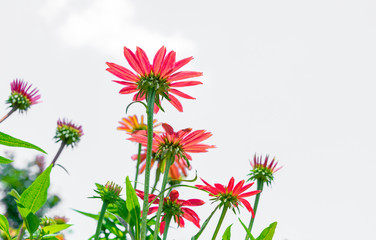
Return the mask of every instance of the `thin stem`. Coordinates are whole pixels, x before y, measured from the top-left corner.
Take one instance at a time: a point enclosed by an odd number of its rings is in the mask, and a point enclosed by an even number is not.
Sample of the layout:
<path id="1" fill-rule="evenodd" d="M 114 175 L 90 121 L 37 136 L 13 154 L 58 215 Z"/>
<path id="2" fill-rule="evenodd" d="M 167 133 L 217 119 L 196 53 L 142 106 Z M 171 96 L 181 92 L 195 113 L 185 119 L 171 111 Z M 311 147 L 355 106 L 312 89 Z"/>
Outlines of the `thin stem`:
<path id="1" fill-rule="evenodd" d="M 154 234 L 154 240 L 157 240 L 158 236 L 159 227 L 159 223 L 161 215 L 163 209 L 164 199 L 164 194 L 168 178 L 169 172 L 170 167 L 175 158 L 175 156 L 169 156 L 171 157 L 167 157 L 166 162 L 163 180 L 162 182 L 161 191 L 159 195 L 159 204 L 157 214 L 156 214 Z"/>
<path id="2" fill-rule="evenodd" d="M 134 189 L 138 188 L 137 187 L 137 184 L 139 172 L 139 168 L 141 155 L 141 150 L 142 146 L 139 142 L 138 151 L 138 155 L 137 159 L 136 172 L 134 184 Z"/>
<path id="3" fill-rule="evenodd" d="M 228 209 L 228 208 L 227 204 L 224 204 L 222 212 L 216 228 L 212 238 L 212 240 L 215 240 L 218 234 L 219 230 L 221 226 L 225 216 Z"/>
<path id="4" fill-rule="evenodd" d="M 5 116 L 0 119 L 0 123 L 1 123 L 6 119 L 14 112 L 18 109 L 15 107 L 13 107 Z"/>
<path id="5" fill-rule="evenodd" d="M 256 215 L 256 213 L 259 201 L 261 194 L 261 192 L 257 194 L 255 200 L 253 209 L 254 211 L 254 217 L 251 216 L 251 219 L 248 228 L 249 232 L 251 232 Z M 257 180 L 257 190 L 258 190 L 262 191 L 263 189 L 264 182 L 260 180 Z M 246 236 L 245 240 L 248 240 L 249 238 L 248 234 L 246 234 Z"/>
<path id="6" fill-rule="evenodd" d="M 65 146 L 66 145 L 65 142 L 62 142 L 59 149 L 54 158 L 51 164 L 54 166 L 57 160 Z"/>
<path id="7" fill-rule="evenodd" d="M 24 224 L 24 222 L 22 222 L 20 229 L 18 233 L 18 235 L 17 240 L 21 240 L 25 229 L 23 228 Z"/>
<path id="8" fill-rule="evenodd" d="M 99 238 L 100 233 L 104 217 L 106 210 L 109 204 L 107 201 L 103 201 L 102 207 L 101 210 L 98 221 L 96 230 L 95 239 L 96 240 L 100 239 Z"/>
<path id="9" fill-rule="evenodd" d="M 167 240 L 167 236 L 169 228 L 169 227 L 171 220 L 172 216 L 168 215 L 167 216 L 166 215 L 164 219 L 165 221 L 165 226 L 164 231 L 163 240 Z"/>
<path id="10" fill-rule="evenodd" d="M 151 160 L 152 154 L 153 132 L 153 118 L 154 110 L 155 96 L 156 92 L 153 88 L 152 90 L 148 92 L 147 101 L 147 140 L 148 138 L 147 147 L 146 163 L 145 174 L 144 191 L 144 195 L 147 199 L 149 195 L 150 173 Z M 145 240 L 146 239 L 147 223 L 147 214 L 142 214 L 141 231 L 141 240 Z M 149 209 L 148 201 L 147 200 L 143 202 L 143 213 L 147 213 Z"/>

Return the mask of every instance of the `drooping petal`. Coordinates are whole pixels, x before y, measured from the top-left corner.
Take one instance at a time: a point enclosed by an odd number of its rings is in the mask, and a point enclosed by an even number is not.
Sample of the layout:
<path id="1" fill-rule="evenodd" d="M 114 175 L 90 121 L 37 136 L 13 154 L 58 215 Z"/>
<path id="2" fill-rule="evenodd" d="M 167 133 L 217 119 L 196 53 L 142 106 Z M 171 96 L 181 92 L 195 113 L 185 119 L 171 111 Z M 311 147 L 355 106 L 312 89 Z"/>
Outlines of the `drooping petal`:
<path id="1" fill-rule="evenodd" d="M 114 63 L 106 62 L 106 64 L 110 67 L 106 69 L 107 71 L 124 80 L 135 82 L 137 82 L 139 79 L 134 73 L 124 67 L 121 66 Z"/>
<path id="2" fill-rule="evenodd" d="M 166 133 L 172 135 L 174 132 L 173 128 L 168 124 L 166 123 L 162 123 L 162 126 Z"/>
<path id="3" fill-rule="evenodd" d="M 137 91 L 137 87 L 135 86 L 130 86 L 132 87 L 127 87 L 123 88 L 118 92 L 121 94 L 127 94 L 132 93 Z"/>
<path id="4" fill-rule="evenodd" d="M 181 210 L 183 211 L 183 215 L 182 216 L 189 221 L 190 221 L 195 224 L 199 229 L 200 227 L 200 222 L 199 224 L 200 219 L 196 213 L 192 210 L 188 208 L 183 208 L 182 206 Z"/>
<path id="5" fill-rule="evenodd" d="M 177 95 L 184 98 L 189 99 L 195 99 L 195 98 L 188 95 L 178 90 L 174 89 L 169 89 L 169 92 Z"/>
<path id="6" fill-rule="evenodd" d="M 252 208 L 249 202 L 246 200 L 242 198 L 240 198 L 239 201 L 245 206 L 248 211 L 252 213 L 252 218 L 254 218 L 254 213 Z"/>
<path id="7" fill-rule="evenodd" d="M 172 95 L 169 95 L 169 97 L 171 101 L 169 101 L 179 112 L 183 112 L 183 108 L 182 105 L 178 99 Z"/>

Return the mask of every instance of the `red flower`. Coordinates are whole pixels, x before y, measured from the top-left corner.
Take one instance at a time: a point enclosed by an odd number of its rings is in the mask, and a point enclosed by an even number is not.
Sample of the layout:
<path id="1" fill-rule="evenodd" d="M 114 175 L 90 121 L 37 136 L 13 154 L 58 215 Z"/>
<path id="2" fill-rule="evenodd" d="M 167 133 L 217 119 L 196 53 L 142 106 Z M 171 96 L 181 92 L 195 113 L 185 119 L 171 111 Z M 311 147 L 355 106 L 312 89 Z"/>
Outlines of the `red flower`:
<path id="1" fill-rule="evenodd" d="M 187 206 L 191 207 L 192 206 L 202 206 L 205 202 L 199 199 L 194 199 L 184 200 L 178 199 L 180 193 L 176 190 L 172 190 L 168 196 L 164 198 L 163 211 L 162 209 L 163 216 L 162 221 L 160 227 L 160 234 L 163 234 L 165 226 L 164 218 L 167 216 L 171 216 L 178 225 L 180 227 L 184 227 L 184 222 L 183 218 L 191 222 L 200 228 L 200 219 L 198 215 L 192 210 L 186 207 Z M 150 194 L 148 200 L 149 203 L 153 201 L 152 205 L 153 204 L 159 204 L 159 200 L 156 195 Z M 149 207 L 148 215 L 158 211 L 158 206 L 154 207 Z M 144 192 L 140 191 L 141 190 L 136 190 L 137 195 L 144 201 Z"/>
<path id="2" fill-rule="evenodd" d="M 216 147 L 213 145 L 199 144 L 203 141 L 209 138 L 212 134 L 203 130 L 197 130 L 193 132 L 191 128 L 188 128 L 175 132 L 171 126 L 163 122 L 162 126 L 166 132 L 160 135 L 156 134 L 153 135 L 153 142 L 152 151 L 155 152 L 155 157 L 159 159 L 165 159 L 166 156 L 177 156 L 179 159 L 192 160 L 191 156 L 187 153 L 207 152 L 207 149 Z M 129 140 L 141 143 L 143 146 L 147 147 L 147 136 L 144 134 L 139 134 L 135 133 L 137 134 L 132 134 L 132 136 Z"/>
<path id="3" fill-rule="evenodd" d="M 249 181 L 253 181 L 257 180 L 261 181 L 265 183 L 269 186 L 272 182 L 274 179 L 274 173 L 281 169 L 283 167 L 281 166 L 277 168 L 278 161 L 275 161 L 275 156 L 272 160 L 268 165 L 269 155 L 266 155 L 266 156 L 263 162 L 262 157 L 262 156 L 257 157 L 255 153 L 253 161 L 254 162 L 250 161 L 252 168 L 249 174 L 247 174 L 251 177 L 247 180 Z"/>
<path id="4" fill-rule="evenodd" d="M 140 101 L 144 100 L 148 92 L 152 89 L 156 91 L 154 111 L 158 112 L 160 105 L 160 97 L 165 98 L 178 110 L 182 112 L 183 108 L 179 100 L 173 95 L 188 99 L 196 99 L 174 88 L 180 87 L 193 86 L 203 83 L 197 81 L 180 81 L 182 80 L 195 77 L 202 76 L 202 72 L 186 71 L 175 72 L 177 71 L 193 59 L 193 57 L 189 57 L 176 62 L 175 58 L 176 54 L 173 50 L 166 55 L 166 47 L 161 47 L 155 56 L 152 64 L 150 63 L 146 54 L 139 46 L 134 54 L 129 48 L 124 47 L 124 55 L 129 64 L 136 72 L 136 74 L 126 68 L 123 67 L 114 63 L 107 62 L 108 67 L 106 70 L 123 80 L 119 81 L 113 81 L 126 86 L 120 90 L 120 94 L 125 94 L 136 93 L 133 100 Z"/>
<path id="5" fill-rule="evenodd" d="M 226 205 L 229 207 L 238 208 L 239 202 L 246 207 L 248 211 L 252 213 L 252 217 L 254 217 L 254 212 L 249 202 L 243 198 L 248 197 L 258 194 L 262 191 L 257 190 L 248 192 L 244 192 L 251 187 L 255 183 L 251 183 L 244 186 L 244 180 L 241 181 L 234 186 L 234 178 L 232 177 L 229 182 L 227 186 L 223 186 L 222 184 L 214 184 L 214 186 L 211 185 L 202 179 L 201 179 L 206 185 L 194 185 L 199 189 L 205 190 L 209 192 L 209 196 L 213 196 L 215 201 L 220 201 L 222 205 Z"/>

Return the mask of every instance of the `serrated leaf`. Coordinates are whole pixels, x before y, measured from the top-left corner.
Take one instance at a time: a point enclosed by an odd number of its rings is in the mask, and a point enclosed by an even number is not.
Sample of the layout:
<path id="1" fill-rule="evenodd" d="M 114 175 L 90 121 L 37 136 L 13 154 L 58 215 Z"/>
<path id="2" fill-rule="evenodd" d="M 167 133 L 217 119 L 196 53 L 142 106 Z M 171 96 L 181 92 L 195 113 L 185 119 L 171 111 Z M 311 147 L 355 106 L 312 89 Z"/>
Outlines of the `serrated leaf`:
<path id="1" fill-rule="evenodd" d="M 4 216 L 0 214 L 0 228 L 5 234 L 7 238 L 7 239 L 11 240 L 12 239 L 9 232 L 9 223 L 5 216 Z"/>
<path id="2" fill-rule="evenodd" d="M 231 230 L 232 224 L 228 226 L 225 231 L 222 237 L 222 240 L 230 240 L 231 236 Z"/>
<path id="3" fill-rule="evenodd" d="M 34 235 L 32 234 L 38 229 L 40 222 L 39 218 L 34 214 L 32 212 L 28 212 L 30 213 L 24 218 L 25 224 L 27 228 L 28 232 L 29 230 L 30 235 Z"/>
<path id="4" fill-rule="evenodd" d="M 28 215 L 29 213 L 30 212 L 35 213 L 44 205 L 47 200 L 47 191 L 49 187 L 50 183 L 50 173 L 53 166 L 51 164 L 42 174 L 38 176 L 34 182 L 22 193 L 19 202 L 23 207 L 18 206 L 18 209 L 24 219 Z"/>
<path id="5" fill-rule="evenodd" d="M 59 232 L 68 228 L 73 225 L 71 224 L 54 224 L 56 225 L 51 225 L 44 227 L 43 226 L 43 231 L 47 234 L 53 234 Z"/>
<path id="6" fill-rule="evenodd" d="M 38 147 L 32 144 L 27 142 L 13 137 L 2 132 L 0 132 L 0 144 L 3 145 L 14 147 L 21 147 L 34 149 L 44 153 L 46 153 L 45 151 Z"/>
<path id="7" fill-rule="evenodd" d="M 247 233 L 247 235 L 251 240 L 255 240 L 255 239 L 249 230 L 246 226 L 241 220 L 239 217 L 238 219 Z"/>
<path id="8" fill-rule="evenodd" d="M 274 235 L 277 224 L 277 222 L 272 222 L 274 223 L 271 223 L 268 227 L 263 230 L 259 237 L 256 238 L 256 240 L 272 240 L 272 239 Z"/>
<path id="9" fill-rule="evenodd" d="M 4 157 L 0 156 L 0 164 L 8 164 L 12 162 L 14 161 L 9 159 L 8 159 Z"/>

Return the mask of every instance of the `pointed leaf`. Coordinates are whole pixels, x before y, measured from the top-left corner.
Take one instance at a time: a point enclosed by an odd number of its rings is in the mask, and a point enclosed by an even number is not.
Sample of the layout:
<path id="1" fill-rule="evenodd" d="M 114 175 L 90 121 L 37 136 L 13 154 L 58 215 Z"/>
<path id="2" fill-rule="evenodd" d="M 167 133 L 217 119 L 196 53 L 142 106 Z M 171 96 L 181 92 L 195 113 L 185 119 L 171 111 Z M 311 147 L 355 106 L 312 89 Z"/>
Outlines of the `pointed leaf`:
<path id="1" fill-rule="evenodd" d="M 232 224 L 229 226 L 228 226 L 224 233 L 222 237 L 222 240 L 230 240 L 231 236 L 231 230 Z"/>
<path id="2" fill-rule="evenodd" d="M 51 225 L 44 227 L 43 226 L 43 231 L 47 234 L 52 234 L 57 233 L 70 227 L 71 226 L 73 225 L 71 224 L 54 224 L 56 225 Z"/>
<path id="3" fill-rule="evenodd" d="M 32 144 L 21 140 L 13 137 L 2 132 L 0 132 L 0 144 L 3 145 L 15 147 L 21 147 L 34 149 L 40 151 L 44 153 L 46 153 L 45 151 L 38 147 Z"/>
<path id="4" fill-rule="evenodd" d="M 255 239 L 249 230 L 246 226 L 241 220 L 239 217 L 238 219 L 247 233 L 247 235 L 251 240 L 255 240 Z"/>
<path id="5" fill-rule="evenodd" d="M 14 189 L 13 189 L 7 194 L 14 197 L 14 199 L 15 197 L 17 201 L 19 201 L 21 197 L 18 192 Z"/>
<path id="6" fill-rule="evenodd" d="M 4 216 L 0 214 L 0 230 L 2 230 L 5 234 L 7 238 L 7 239 L 11 240 L 12 239 L 9 232 L 9 225 L 8 221 L 5 216 Z"/>
<path id="7" fill-rule="evenodd" d="M 25 224 L 31 236 L 32 236 L 35 231 L 39 228 L 40 221 L 38 217 L 34 214 L 32 212 L 28 212 L 30 213 L 24 218 Z"/>
<path id="8" fill-rule="evenodd" d="M 133 188 L 128 176 L 127 175 L 126 182 L 126 205 L 129 212 L 130 212 L 131 218 L 130 224 L 135 226 L 136 228 L 136 230 L 135 235 L 138 236 L 140 225 L 140 219 L 141 215 L 140 210 L 140 206 L 138 200 L 138 198 L 134 189 Z"/>
<path id="9" fill-rule="evenodd" d="M 18 206 L 19 211 L 23 218 L 27 217 L 30 212 L 35 213 L 44 205 L 47 200 L 47 191 L 49 187 L 50 183 L 50 173 L 53 166 L 51 164 L 42 174 L 38 176 L 36 180 L 22 193 L 19 202 L 23 207 Z"/>
<path id="10" fill-rule="evenodd" d="M 218 205 L 209 216 L 202 225 L 198 233 L 191 238 L 191 240 L 197 240 L 200 236 L 206 227 L 212 217 L 216 211 L 219 207 L 221 205 Z"/>
<path id="11" fill-rule="evenodd" d="M 99 219 L 99 216 L 97 214 L 93 214 L 81 211 L 74 209 L 73 210 L 75 211 L 86 216 L 94 219 L 97 220 Z"/>
<path id="12" fill-rule="evenodd" d="M 12 162 L 13 162 L 13 161 L 4 157 L 0 156 L 0 164 L 8 164 Z"/>
<path id="13" fill-rule="evenodd" d="M 274 235 L 277 224 L 277 222 L 272 222 L 274 223 L 271 223 L 268 227 L 263 230 L 259 237 L 256 238 L 256 240 L 272 240 L 272 239 Z"/>

